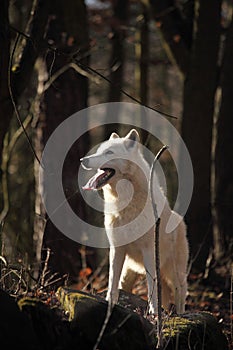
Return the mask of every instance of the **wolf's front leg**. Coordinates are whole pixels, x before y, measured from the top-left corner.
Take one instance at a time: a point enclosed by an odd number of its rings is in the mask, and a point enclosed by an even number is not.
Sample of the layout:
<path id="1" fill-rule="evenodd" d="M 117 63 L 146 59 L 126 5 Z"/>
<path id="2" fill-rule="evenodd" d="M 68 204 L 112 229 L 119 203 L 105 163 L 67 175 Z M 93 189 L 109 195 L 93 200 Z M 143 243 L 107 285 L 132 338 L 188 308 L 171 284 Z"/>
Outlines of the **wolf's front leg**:
<path id="1" fill-rule="evenodd" d="M 147 247 L 143 249 L 143 259 L 146 272 L 147 281 L 148 289 L 148 295 L 149 313 L 152 314 L 157 315 L 158 313 L 156 299 L 156 281 L 155 260 L 155 251 L 153 243 L 151 247 Z"/>
<path id="2" fill-rule="evenodd" d="M 109 258 L 109 278 L 108 289 L 106 299 L 112 307 L 117 303 L 119 294 L 119 290 L 118 287 L 121 273 L 125 257 L 125 251 L 124 247 L 110 247 Z"/>

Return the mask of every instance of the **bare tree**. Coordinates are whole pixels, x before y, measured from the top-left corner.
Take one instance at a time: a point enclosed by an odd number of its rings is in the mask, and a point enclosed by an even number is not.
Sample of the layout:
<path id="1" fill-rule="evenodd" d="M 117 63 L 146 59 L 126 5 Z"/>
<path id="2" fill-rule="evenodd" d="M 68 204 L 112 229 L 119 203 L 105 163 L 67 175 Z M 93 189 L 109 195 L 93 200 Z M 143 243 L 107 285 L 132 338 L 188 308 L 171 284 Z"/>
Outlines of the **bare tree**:
<path id="1" fill-rule="evenodd" d="M 37 57 L 43 51 L 44 45 L 43 36 L 48 17 L 47 2 L 42 0 L 33 1 L 29 10 L 29 16 L 24 34 L 9 24 L 9 1 L 3 0 L 1 3 L 0 34 L 1 38 L 0 43 L 1 47 L 0 54 L 0 73 L 1 77 L 0 82 L 0 157 L 1 169 L 4 168 L 2 157 L 3 151 L 4 140 L 9 130 L 13 112 L 18 119 L 19 125 L 23 124 L 17 108 L 19 100 L 26 89 L 31 79 Z M 4 222 L 8 212 L 9 203 L 4 200 L 0 204 L 2 212 L 1 218 Z M 14 246 L 17 251 L 22 242 L 21 237 L 18 241 L 15 237 L 19 234 L 15 231 Z M 28 136 L 28 151 L 32 151 L 32 145 Z M 3 193 L 0 197 L 6 199 L 9 193 Z M 2 177 L 0 174 L 0 181 L 1 185 L 0 192 L 2 194 Z M 26 245 L 33 241 L 30 238 Z M 8 191 L 5 185 L 4 192 Z M 12 144 L 11 139 L 9 145 Z M 8 173 L 8 169 L 4 170 Z M 27 218 L 28 222 L 31 219 Z"/>
<path id="2" fill-rule="evenodd" d="M 8 129 L 10 121 L 12 115 L 13 107 L 10 98 L 8 83 L 9 57 L 10 59 L 10 37 L 9 24 L 8 13 L 9 1 L 6 0 L 1 2 L 0 21 L 1 24 L 0 29 L 0 77 L 1 75 L 0 84 L 0 160 L 2 163 L 2 153 L 4 137 Z"/>
<path id="3" fill-rule="evenodd" d="M 15 30 L 10 27 L 8 14 L 9 8 L 9 0 L 2 0 L 0 19 L 1 24 L 0 29 L 1 40 L 0 69 L 1 73 L 0 86 L 0 161 L 2 156 L 2 151 L 4 136 L 8 130 L 14 109 L 13 99 L 16 105 L 19 98 L 27 86 L 34 68 L 35 61 L 43 48 L 43 36 L 48 14 L 46 10 L 47 6 L 47 2 L 43 0 L 33 1 L 31 15 L 26 29 L 26 33 L 31 40 L 25 40 L 25 36 L 18 32 L 14 48 L 16 53 L 16 55 L 10 59 L 10 46 L 11 40 L 10 29 L 15 32 Z M 17 68 L 13 70 L 10 64 L 15 64 Z"/>
<path id="4" fill-rule="evenodd" d="M 87 78 L 75 71 L 69 64 L 75 60 L 79 64 L 86 64 L 89 47 L 88 28 L 86 13 L 86 8 L 83 1 L 69 0 L 68 3 L 61 0 L 54 3 L 51 2 L 49 12 L 50 21 L 47 29 L 46 40 L 51 43 L 54 49 L 48 51 L 45 62 L 40 60 L 39 72 L 42 82 L 42 88 L 46 87 L 41 99 L 39 116 L 37 128 L 37 140 L 36 142 L 38 151 L 42 149 L 50 136 L 57 126 L 72 114 L 86 107 L 87 107 L 88 85 Z M 48 217 L 43 234 L 43 225 L 39 226 L 36 220 L 37 236 L 40 242 L 43 235 L 42 253 L 42 260 L 45 260 L 47 248 L 51 250 L 51 254 L 48 264 L 48 268 L 52 273 L 56 272 L 61 276 L 68 274 L 71 280 L 77 278 L 81 265 L 81 261 L 79 252 L 81 245 L 68 238 L 56 228 Z M 70 205 L 80 218 L 85 219 L 85 204 L 81 196 L 77 191 L 77 175 L 79 159 L 84 156 L 89 148 L 89 135 L 86 134 L 76 142 L 70 150 L 64 164 L 63 173 L 63 184 L 65 193 Z M 51 158 L 51 166 L 56 168 L 56 165 Z M 37 203 L 37 208 L 41 210 L 40 200 Z M 94 263 L 94 256 L 92 253 L 92 267 Z M 69 138 L 69 133 L 63 136 Z M 57 73 L 62 70 L 62 74 Z M 64 220 L 66 220 L 65 213 Z"/>
<path id="5" fill-rule="evenodd" d="M 186 76 L 184 87 L 183 114 L 182 127 L 182 136 L 188 148 L 192 160 L 194 172 L 194 188 L 193 195 L 186 218 L 187 220 L 192 256 L 197 258 L 193 265 L 199 270 L 203 269 L 213 243 L 212 219 L 211 208 L 211 163 L 212 137 L 213 121 L 215 102 L 215 95 L 218 84 L 218 57 L 220 37 L 220 25 L 221 3 L 217 0 L 212 1 L 200 1 L 199 6 L 198 16 L 195 21 L 196 31 L 193 43 L 189 66 L 189 70 Z"/>
<path id="6" fill-rule="evenodd" d="M 228 262 L 232 259 L 233 253 L 233 240 L 232 236 L 233 228 L 232 222 L 233 208 L 233 186 L 232 188 L 233 170 L 232 143 L 233 123 L 233 106 L 232 102 L 233 94 L 233 72 L 232 68 L 233 56 L 233 48 L 232 44 L 233 40 L 233 19 L 227 31 L 224 56 L 222 70 L 222 76 L 221 83 L 222 93 L 221 104 L 217 124 L 217 140 L 215 152 L 215 206 L 217 217 L 217 226 L 215 234 L 216 245 L 215 246 L 216 258 L 227 258 Z"/>
<path id="7" fill-rule="evenodd" d="M 187 1 L 182 8 L 177 6 L 175 1 L 169 0 L 165 1 L 152 1 L 155 11 L 155 17 L 158 26 L 163 34 L 165 46 L 169 57 L 174 62 L 176 62 L 184 76 L 183 107 L 183 115 L 181 132 L 184 140 L 188 148 L 192 161 L 194 170 L 194 188 L 193 195 L 186 219 L 188 226 L 189 237 L 192 257 L 195 258 L 192 265 L 199 270 L 203 270 L 207 258 L 209 254 L 209 250 L 213 243 L 211 207 L 211 158 L 212 134 L 215 94 L 218 82 L 218 57 L 220 37 L 220 24 L 221 2 L 217 0 L 211 1 Z"/>
<path id="8" fill-rule="evenodd" d="M 125 57 L 124 48 L 124 42 L 128 17 L 129 6 L 128 1 L 121 0 L 113 1 L 113 16 L 111 19 L 111 29 L 112 31 L 111 36 L 112 46 L 112 50 L 109 62 L 110 70 L 110 80 L 112 83 L 109 87 L 109 91 L 108 102 L 119 102 L 121 99 L 121 90 L 123 87 L 123 78 Z"/>

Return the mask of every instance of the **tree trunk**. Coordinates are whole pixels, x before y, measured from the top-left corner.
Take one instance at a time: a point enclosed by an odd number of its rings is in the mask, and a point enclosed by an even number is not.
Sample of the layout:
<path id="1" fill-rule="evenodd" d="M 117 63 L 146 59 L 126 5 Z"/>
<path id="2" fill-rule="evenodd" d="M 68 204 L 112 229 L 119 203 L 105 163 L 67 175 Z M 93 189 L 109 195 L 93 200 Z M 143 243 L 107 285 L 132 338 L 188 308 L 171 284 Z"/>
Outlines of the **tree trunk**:
<path id="1" fill-rule="evenodd" d="M 70 62 L 71 52 L 78 52 L 79 56 L 85 54 L 89 46 L 86 14 L 86 10 L 83 0 L 70 0 L 68 3 L 61 0 L 51 4 L 50 17 L 51 19 L 48 30 L 47 38 L 56 48 L 65 54 L 58 54 L 52 50 L 47 54 L 45 69 L 48 71 L 43 73 L 44 66 L 41 66 L 42 74 L 52 75 Z M 88 90 L 87 79 L 70 68 L 53 82 L 44 93 L 41 103 L 41 108 L 39 120 L 38 131 L 39 142 L 45 145 L 49 137 L 59 124 L 74 113 L 86 107 L 87 107 L 87 96 Z M 46 250 L 49 248 L 51 252 L 48 267 L 51 273 L 57 272 L 60 275 L 68 274 L 71 280 L 75 280 L 80 269 L 80 244 L 71 240 L 58 230 L 48 217 L 45 227 L 43 241 L 42 260 L 45 260 L 46 254 Z M 77 174 L 79 159 L 84 156 L 89 148 L 89 137 L 86 133 L 71 148 L 64 164 L 63 179 L 63 187 L 67 198 L 71 197 L 69 201 L 72 208 L 81 219 L 85 219 L 85 206 L 80 193 L 75 194 L 77 187 Z M 42 233 L 38 231 L 37 236 L 40 239 Z M 64 135 L 64 137 L 69 137 L 69 135 Z M 56 170 L 56 163 L 54 167 Z M 66 220 L 65 213 L 64 220 Z"/>
<path id="2" fill-rule="evenodd" d="M 108 102 L 119 102 L 121 99 L 121 90 L 123 87 L 123 83 L 124 63 L 125 59 L 124 50 L 124 46 L 125 30 L 124 26 L 126 25 L 128 17 L 128 1 L 122 0 L 117 0 L 113 2 L 113 11 L 114 13 L 111 21 L 112 33 L 112 50 L 110 59 L 109 63 L 110 69 L 110 80 L 112 83 L 109 87 L 109 91 Z"/>
<path id="3" fill-rule="evenodd" d="M 2 163 L 2 155 L 4 138 L 9 126 L 12 114 L 13 108 L 10 98 L 8 83 L 8 75 L 10 52 L 10 40 L 9 25 L 8 12 L 9 0 L 1 1 L 0 22 L 0 78 L 1 76 L 0 83 L 0 166 Z M 2 170 L 0 167 L 0 184 L 2 177 Z M 2 210 L 3 204 L 1 198 L 0 206 L 0 210 Z M 2 187 L 0 190 L 0 196 L 2 199 Z"/>
<path id="4" fill-rule="evenodd" d="M 202 1 L 196 1 L 199 6 L 196 26 L 197 30 L 190 61 L 189 70 L 187 74 L 184 86 L 184 105 L 182 127 L 182 136 L 186 144 L 190 154 L 193 165 L 194 173 L 194 189 L 192 198 L 188 212 L 186 217 L 188 226 L 189 239 L 191 248 L 191 256 L 193 260 L 193 267 L 199 270 L 203 270 L 212 244 L 211 192 L 211 159 L 212 133 L 215 95 L 217 84 L 217 64 L 219 47 L 220 31 L 220 22 L 221 2 L 217 0 Z"/>
<path id="5" fill-rule="evenodd" d="M 174 0 L 157 1 L 151 0 L 157 25 L 160 29 L 164 39 L 164 45 L 171 62 L 176 62 L 181 71 L 185 76 L 183 103 L 183 107 L 182 136 L 188 148 L 193 163 L 194 171 L 194 190 L 192 200 L 186 217 L 187 221 L 193 266 L 199 270 L 203 270 L 213 240 L 212 231 L 211 200 L 211 190 L 210 186 L 211 174 L 211 159 L 212 133 L 215 93 L 217 85 L 218 75 L 218 69 L 217 65 L 219 45 L 221 2 L 217 0 L 212 1 L 196 0 L 194 4 L 190 1 L 182 5 L 184 9 L 176 6 Z M 193 25 L 195 19 L 195 25 Z"/>
<path id="6" fill-rule="evenodd" d="M 113 16 L 111 19 L 111 31 L 112 29 L 111 38 L 112 45 L 111 52 L 109 63 L 110 74 L 109 78 L 112 84 L 109 84 L 108 97 L 108 102 L 120 102 L 122 96 L 121 90 L 123 89 L 124 79 L 125 50 L 124 46 L 124 42 L 126 30 L 124 27 L 127 25 L 129 6 L 128 1 L 122 0 L 113 0 Z M 116 109 L 115 124 L 106 124 L 103 130 L 104 139 L 111 135 L 112 132 L 119 131 L 119 127 L 118 114 Z"/>
<path id="7" fill-rule="evenodd" d="M 12 112 L 12 105 L 10 99 L 9 91 L 8 86 L 8 69 L 10 53 L 10 38 L 9 27 L 8 12 L 9 0 L 1 1 L 0 22 L 0 78 L 1 76 L 0 83 L 0 166 L 0 214 L 4 213 L 4 204 L 6 205 L 3 200 L 2 175 L 2 156 L 4 144 L 4 139 L 10 123 Z M 0 250 L 2 254 L 2 233 L 0 236 Z M 2 228 L 3 222 L 0 222 L 2 232 Z M 0 271 L 0 278 L 1 276 L 1 269 Z"/>
<path id="8" fill-rule="evenodd" d="M 11 71 L 11 88 L 16 105 L 20 96 L 23 92 L 28 84 L 33 70 L 36 59 L 43 48 L 43 37 L 45 25 L 47 21 L 47 2 L 44 0 L 39 0 L 33 3 L 33 12 L 31 15 L 27 29 L 27 34 L 31 36 L 31 40 L 25 40 L 21 35 L 21 39 L 18 44 L 17 57 L 15 57 L 13 63 L 17 63 L 15 71 Z M 9 80 L 10 42 L 10 38 L 8 13 L 9 1 L 7 0 L 3 0 L 0 13 L 0 77 L 1 75 L 0 84 L 0 164 L 1 164 L 3 144 L 4 138 L 9 126 L 13 112 L 13 106 L 10 95 L 9 86 Z"/>
<path id="9" fill-rule="evenodd" d="M 0 22 L 0 92 L 0 159 L 1 171 L 3 166 L 2 159 L 4 139 L 9 129 L 11 120 L 14 110 L 12 96 L 16 107 L 19 100 L 29 83 L 33 72 L 35 62 L 39 54 L 43 49 L 43 37 L 48 17 L 47 4 L 46 0 L 33 1 L 32 7 L 30 10 L 30 18 L 29 18 L 26 30 L 26 36 L 30 36 L 30 39 L 26 39 L 24 34 L 18 33 L 17 41 L 11 54 L 10 51 L 11 37 L 9 32 L 10 28 L 16 32 L 18 31 L 10 26 L 8 16 L 9 1 L 5 0 L 1 1 Z M 0 209 L 3 208 L 2 215 L 3 222 L 8 212 L 7 203 L 3 203 L 1 198 Z M 20 244 L 18 239 L 14 238 L 14 248 L 17 250 Z M 0 172 L 0 181 L 1 185 L 0 192 L 0 197 L 3 198 L 2 193 L 2 175 Z M 15 232 L 16 237 L 20 232 Z M 10 57 L 10 53 L 12 56 L 14 52 L 14 57 Z M 8 168 L 4 170 L 8 173 Z M 10 65 L 14 66 L 14 70 Z"/>
<path id="10" fill-rule="evenodd" d="M 192 11 L 193 5 L 189 3 L 188 5 L 190 9 L 189 13 L 181 13 L 176 5 L 176 1 L 172 0 L 149 0 L 152 6 L 153 12 L 153 16 L 156 21 L 156 25 L 160 30 L 162 35 L 163 43 L 164 48 L 171 62 L 176 63 L 183 74 L 187 73 L 189 65 L 190 52 L 190 48 L 192 44 Z"/>
<path id="11" fill-rule="evenodd" d="M 148 11 L 148 7 L 144 5 L 142 5 L 142 14 L 143 16 L 140 31 L 140 44 L 141 50 L 140 48 L 141 53 L 140 58 L 140 87 L 139 92 L 140 90 L 140 100 L 143 105 L 146 105 L 148 102 L 148 75 L 149 53 L 149 36 L 148 19 L 149 15 Z"/>
<path id="12" fill-rule="evenodd" d="M 217 228 L 215 234 L 215 248 L 216 258 L 226 258 L 228 262 L 233 257 L 233 235 L 232 237 L 233 227 L 232 221 L 233 213 L 233 167 L 232 146 L 233 124 L 233 106 L 232 102 L 233 98 L 233 72 L 232 68 L 233 56 L 233 19 L 227 33 L 223 63 L 222 74 L 222 80 L 221 84 L 222 88 L 222 97 L 220 110 L 217 125 L 217 139 L 215 153 L 215 206 L 217 217 Z"/>
<path id="13" fill-rule="evenodd" d="M 136 96 L 144 106 L 148 104 L 148 75 L 149 53 L 149 30 L 148 26 L 149 16 L 149 8 L 147 4 L 142 3 L 140 6 L 141 14 L 138 21 L 138 28 L 136 28 L 135 39 L 136 39 L 135 48 L 136 63 L 135 72 L 135 76 Z M 148 141 L 148 133 L 145 129 L 141 129 L 140 134 L 141 143 L 146 144 Z M 141 124 L 145 125 L 145 121 L 141 120 Z"/>

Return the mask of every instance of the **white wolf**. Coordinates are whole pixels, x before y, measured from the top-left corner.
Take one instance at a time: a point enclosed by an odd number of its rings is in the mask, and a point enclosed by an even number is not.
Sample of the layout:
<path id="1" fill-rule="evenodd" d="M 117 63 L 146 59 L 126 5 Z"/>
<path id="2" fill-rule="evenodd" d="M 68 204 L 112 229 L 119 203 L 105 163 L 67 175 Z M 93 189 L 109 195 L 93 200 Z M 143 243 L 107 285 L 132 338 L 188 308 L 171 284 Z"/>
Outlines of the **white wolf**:
<path id="1" fill-rule="evenodd" d="M 96 153 L 81 159 L 82 166 L 87 169 L 96 169 L 97 173 L 93 176 L 83 188 L 87 190 L 103 190 L 105 205 L 105 228 L 110 244 L 109 267 L 109 282 L 106 300 L 113 306 L 118 300 L 119 288 L 130 292 L 138 275 L 146 272 L 148 288 L 149 313 L 157 314 L 155 287 L 155 245 L 154 218 L 151 201 L 148 195 L 148 184 L 150 169 L 140 150 L 139 135 L 133 128 L 124 138 L 120 138 L 116 133 L 111 134 L 110 139 L 101 144 Z M 165 196 L 158 183 L 155 175 L 153 186 L 158 213 L 160 217 L 160 257 L 162 288 L 162 304 L 165 309 L 169 308 L 170 303 L 174 303 L 178 314 L 185 312 L 185 301 L 187 290 L 187 278 L 188 244 L 186 236 L 186 227 L 179 215 L 171 210 Z M 172 214 L 179 223 L 173 232 L 166 233 L 166 225 Z"/>

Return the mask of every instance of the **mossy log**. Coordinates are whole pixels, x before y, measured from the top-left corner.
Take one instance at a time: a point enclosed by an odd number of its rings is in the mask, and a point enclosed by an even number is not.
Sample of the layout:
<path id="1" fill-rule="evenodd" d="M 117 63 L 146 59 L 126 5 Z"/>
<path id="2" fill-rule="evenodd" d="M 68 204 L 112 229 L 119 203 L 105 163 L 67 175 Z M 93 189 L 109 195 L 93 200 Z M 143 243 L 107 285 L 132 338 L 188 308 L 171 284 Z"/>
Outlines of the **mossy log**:
<path id="1" fill-rule="evenodd" d="M 104 350 L 110 349 L 113 350 L 124 349 L 131 350 L 139 350 L 154 349 L 156 344 L 155 343 L 154 327 L 149 321 L 135 312 L 133 312 L 129 309 L 116 305 L 114 308 L 111 316 L 99 346 L 99 349 Z M 69 314 L 69 318 L 71 322 L 72 328 L 80 327 L 79 328 L 81 332 L 90 342 L 93 349 L 106 317 L 107 307 L 107 302 L 99 296 L 95 296 L 80 292 L 74 291 L 67 289 L 60 288 L 57 294 L 62 306 Z"/>
<path id="2" fill-rule="evenodd" d="M 119 300 L 119 304 L 114 307 L 110 320 L 102 339 L 100 349 L 154 349 L 157 343 L 155 326 L 145 318 L 131 310 L 140 310 L 141 313 L 146 310 L 147 304 L 145 301 L 134 295 L 121 291 Z M 204 312 L 186 313 L 181 316 L 165 316 L 163 320 L 163 329 L 164 347 L 168 350 L 227 350 L 228 346 L 226 338 L 222 332 L 215 318 L 210 313 Z M 68 313 L 73 326 L 79 325 L 81 331 L 90 341 L 94 345 L 105 318 L 107 307 L 107 303 L 102 298 L 84 293 L 62 288 L 60 288 L 57 294 L 62 306 Z M 130 310 L 127 306 L 130 305 Z"/>
<path id="3" fill-rule="evenodd" d="M 102 297 L 64 288 L 60 288 L 57 293 L 57 297 L 60 302 L 51 307 L 37 298 L 22 298 L 17 304 L 14 299 L 4 292 L 0 290 L 0 341 L 1 349 L 8 349 L 19 348 L 39 350 L 92 350 L 94 346 L 106 315 L 107 303 Z M 157 341 L 155 331 L 155 326 L 150 322 L 143 315 L 147 305 L 145 301 L 134 295 L 121 291 L 120 296 L 120 305 L 115 306 L 99 347 L 100 350 L 122 350 L 127 349 L 142 350 L 151 350 L 156 348 Z M 163 323 L 164 349 L 171 350 L 228 350 L 227 341 L 214 317 L 208 313 L 187 313 L 179 317 L 164 317 Z"/>

